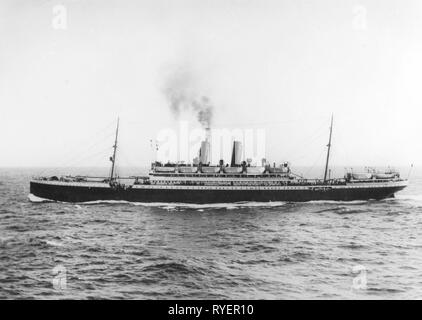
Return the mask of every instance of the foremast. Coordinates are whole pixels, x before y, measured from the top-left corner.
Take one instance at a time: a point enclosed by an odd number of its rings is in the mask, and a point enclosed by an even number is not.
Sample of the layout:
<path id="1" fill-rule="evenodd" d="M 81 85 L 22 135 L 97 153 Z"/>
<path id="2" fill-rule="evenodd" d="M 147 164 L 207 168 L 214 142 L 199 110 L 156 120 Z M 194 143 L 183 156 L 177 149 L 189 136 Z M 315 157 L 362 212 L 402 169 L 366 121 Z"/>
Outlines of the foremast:
<path id="1" fill-rule="evenodd" d="M 324 184 L 327 180 L 327 176 L 329 161 L 331 145 L 332 132 L 333 124 L 333 114 L 331 117 L 330 133 L 329 136 L 329 141 L 327 147 L 327 154 L 325 167 L 324 176 Z"/>
<path id="2" fill-rule="evenodd" d="M 116 156 L 117 144 L 118 140 L 119 124 L 119 117 L 117 120 L 117 125 L 115 138 L 115 142 L 113 146 L 113 156 L 109 158 L 112 163 L 110 177 L 110 182 L 111 184 L 114 178 L 115 164 Z"/>

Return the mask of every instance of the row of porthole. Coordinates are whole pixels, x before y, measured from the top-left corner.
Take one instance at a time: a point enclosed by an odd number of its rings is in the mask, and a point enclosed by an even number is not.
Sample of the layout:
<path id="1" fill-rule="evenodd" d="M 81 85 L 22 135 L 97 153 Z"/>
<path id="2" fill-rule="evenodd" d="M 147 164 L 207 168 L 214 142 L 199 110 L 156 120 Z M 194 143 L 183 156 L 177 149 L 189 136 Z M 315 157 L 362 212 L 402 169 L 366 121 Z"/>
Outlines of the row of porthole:
<path id="1" fill-rule="evenodd" d="M 160 189 L 178 189 L 193 190 L 198 189 L 205 190 L 203 189 L 214 190 L 308 190 L 308 188 L 304 187 L 282 187 L 284 188 L 276 187 L 254 186 L 254 188 L 249 187 L 245 186 L 190 186 L 184 186 L 176 185 L 170 186 L 160 185 L 156 185 L 155 188 Z M 142 188 L 144 188 L 148 189 L 147 185 L 146 187 L 142 186 Z"/>
<path id="2" fill-rule="evenodd" d="M 249 187 L 235 186 L 188 186 L 174 185 L 170 186 L 164 185 L 156 185 L 157 188 L 162 189 L 186 189 L 190 190 L 199 189 L 203 190 L 204 189 L 229 190 L 313 190 L 312 188 L 306 187 L 294 187 L 290 186 L 279 188 L 281 187 L 273 187 L 257 186 L 253 189 Z M 348 186 L 344 188 L 344 189 L 353 188 L 362 188 L 357 186 Z M 331 188 L 329 190 L 336 190 L 337 188 Z M 384 186 L 375 186 L 377 187 L 386 187 Z M 142 188 L 149 188 L 146 186 Z M 339 189 L 343 189 L 343 188 L 338 188 Z M 316 190 L 319 191 L 321 190 Z"/>
<path id="3" fill-rule="evenodd" d="M 237 189 L 244 190 L 248 190 L 248 188 L 240 186 L 195 186 L 173 185 L 164 185 L 162 186 L 157 184 L 158 187 L 165 188 L 170 188 L 175 186 L 184 188 L 189 189 L 207 189 L 210 187 L 219 189 L 232 190 Z M 255 186 L 256 189 L 273 190 L 309 190 L 309 188 L 301 186 L 300 187 L 288 186 L 284 186 L 284 188 L 275 187 L 259 186 Z M 53 182 L 49 182 L 45 184 L 63 185 L 63 184 L 71 186 L 87 186 L 82 183 L 75 183 L 73 182 L 69 183 Z M 372 185 L 368 188 L 381 187 L 387 187 L 387 185 L 378 185 L 376 186 Z M 345 188 L 362 188 L 362 186 L 346 186 Z M 102 184 L 97 186 L 89 186 L 92 187 L 104 187 Z"/>

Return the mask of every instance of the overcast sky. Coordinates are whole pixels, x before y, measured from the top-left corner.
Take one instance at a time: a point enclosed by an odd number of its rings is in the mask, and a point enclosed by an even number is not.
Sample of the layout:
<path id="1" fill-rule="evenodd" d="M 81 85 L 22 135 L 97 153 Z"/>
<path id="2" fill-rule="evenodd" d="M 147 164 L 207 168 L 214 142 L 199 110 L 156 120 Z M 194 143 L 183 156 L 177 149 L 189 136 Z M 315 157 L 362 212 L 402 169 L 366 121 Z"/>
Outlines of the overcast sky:
<path id="1" fill-rule="evenodd" d="M 418 0 L 343 1 L 333 0 L 305 1 L 296 0 L 284 1 L 227 0 L 223 1 L 125 1 L 89 0 L 81 1 L 1 0 L 0 5 L 0 166 L 109 165 L 107 156 L 111 151 L 115 121 L 119 114 L 121 121 L 121 162 L 126 165 L 147 165 L 151 159 L 150 140 L 165 128 L 177 129 L 177 122 L 162 91 L 168 75 L 175 70 L 182 70 L 190 75 L 198 94 L 208 96 L 215 108 L 213 126 L 221 128 L 264 128 L 266 133 L 266 157 L 271 161 L 291 161 L 293 165 L 323 164 L 330 117 L 334 112 L 334 128 L 332 163 L 338 165 L 395 165 L 422 164 L 422 2 Z M 199 126 L 194 118 L 186 116 L 193 128 Z M 66 15 L 63 21 L 63 7 Z"/>

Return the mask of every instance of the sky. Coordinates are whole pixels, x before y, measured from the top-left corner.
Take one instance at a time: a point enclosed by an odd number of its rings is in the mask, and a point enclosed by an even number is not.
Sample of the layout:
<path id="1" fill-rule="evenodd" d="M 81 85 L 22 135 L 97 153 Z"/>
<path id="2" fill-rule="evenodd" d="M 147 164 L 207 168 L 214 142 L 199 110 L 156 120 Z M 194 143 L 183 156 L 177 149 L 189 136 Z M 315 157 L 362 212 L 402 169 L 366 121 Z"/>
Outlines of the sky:
<path id="1" fill-rule="evenodd" d="M 265 130 L 265 157 L 271 162 L 289 161 L 294 165 L 320 165 L 324 163 L 331 114 L 334 114 L 331 164 L 342 166 L 393 166 L 422 165 L 422 127 L 420 123 L 422 102 L 422 4 L 420 0 L 344 1 L 328 0 L 313 1 L 295 0 L 288 1 L 226 0 L 177 1 L 51 0 L 1 0 L 0 6 L 0 166 L 108 166 L 117 117 L 120 117 L 119 160 L 123 165 L 147 166 L 154 156 L 150 143 L 165 130 L 178 131 L 180 121 L 188 121 L 191 129 L 201 127 L 193 114 L 187 110 L 176 116 L 163 89 L 174 75 L 180 73 L 188 77 L 187 85 L 194 95 L 208 97 L 213 106 L 212 128 Z"/>

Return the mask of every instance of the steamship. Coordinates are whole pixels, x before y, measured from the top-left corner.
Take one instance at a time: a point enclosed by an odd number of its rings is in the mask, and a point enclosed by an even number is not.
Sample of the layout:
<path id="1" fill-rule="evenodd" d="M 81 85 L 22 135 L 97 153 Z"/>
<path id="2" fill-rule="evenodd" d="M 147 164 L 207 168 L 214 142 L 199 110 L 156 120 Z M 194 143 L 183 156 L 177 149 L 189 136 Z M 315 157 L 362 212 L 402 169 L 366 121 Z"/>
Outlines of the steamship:
<path id="1" fill-rule="evenodd" d="M 37 197 L 50 200 L 75 203 L 107 200 L 154 203 L 192 203 L 199 204 L 245 202 L 269 202 L 276 201 L 299 202 L 325 200 L 346 201 L 374 199 L 378 200 L 393 197 L 395 193 L 405 188 L 408 183 L 407 179 L 402 179 L 397 171 L 390 169 L 386 171 L 379 171 L 372 169 L 362 172 L 347 171 L 343 178 L 333 178 L 328 174 L 333 122 L 332 117 L 323 179 L 308 179 L 293 173 L 288 162 L 272 166 L 263 159 L 261 165 L 252 165 L 250 161 L 242 161 L 242 142 L 234 141 L 230 164 L 220 160 L 218 165 L 211 165 L 209 160 L 210 152 L 210 143 L 209 138 L 202 142 L 198 157 L 190 164 L 153 162 L 149 174 L 145 176 L 117 177 L 115 173 L 115 168 L 119 126 L 118 121 L 111 160 L 111 174 L 107 177 L 69 176 L 34 177 L 30 182 L 30 193 Z"/>

